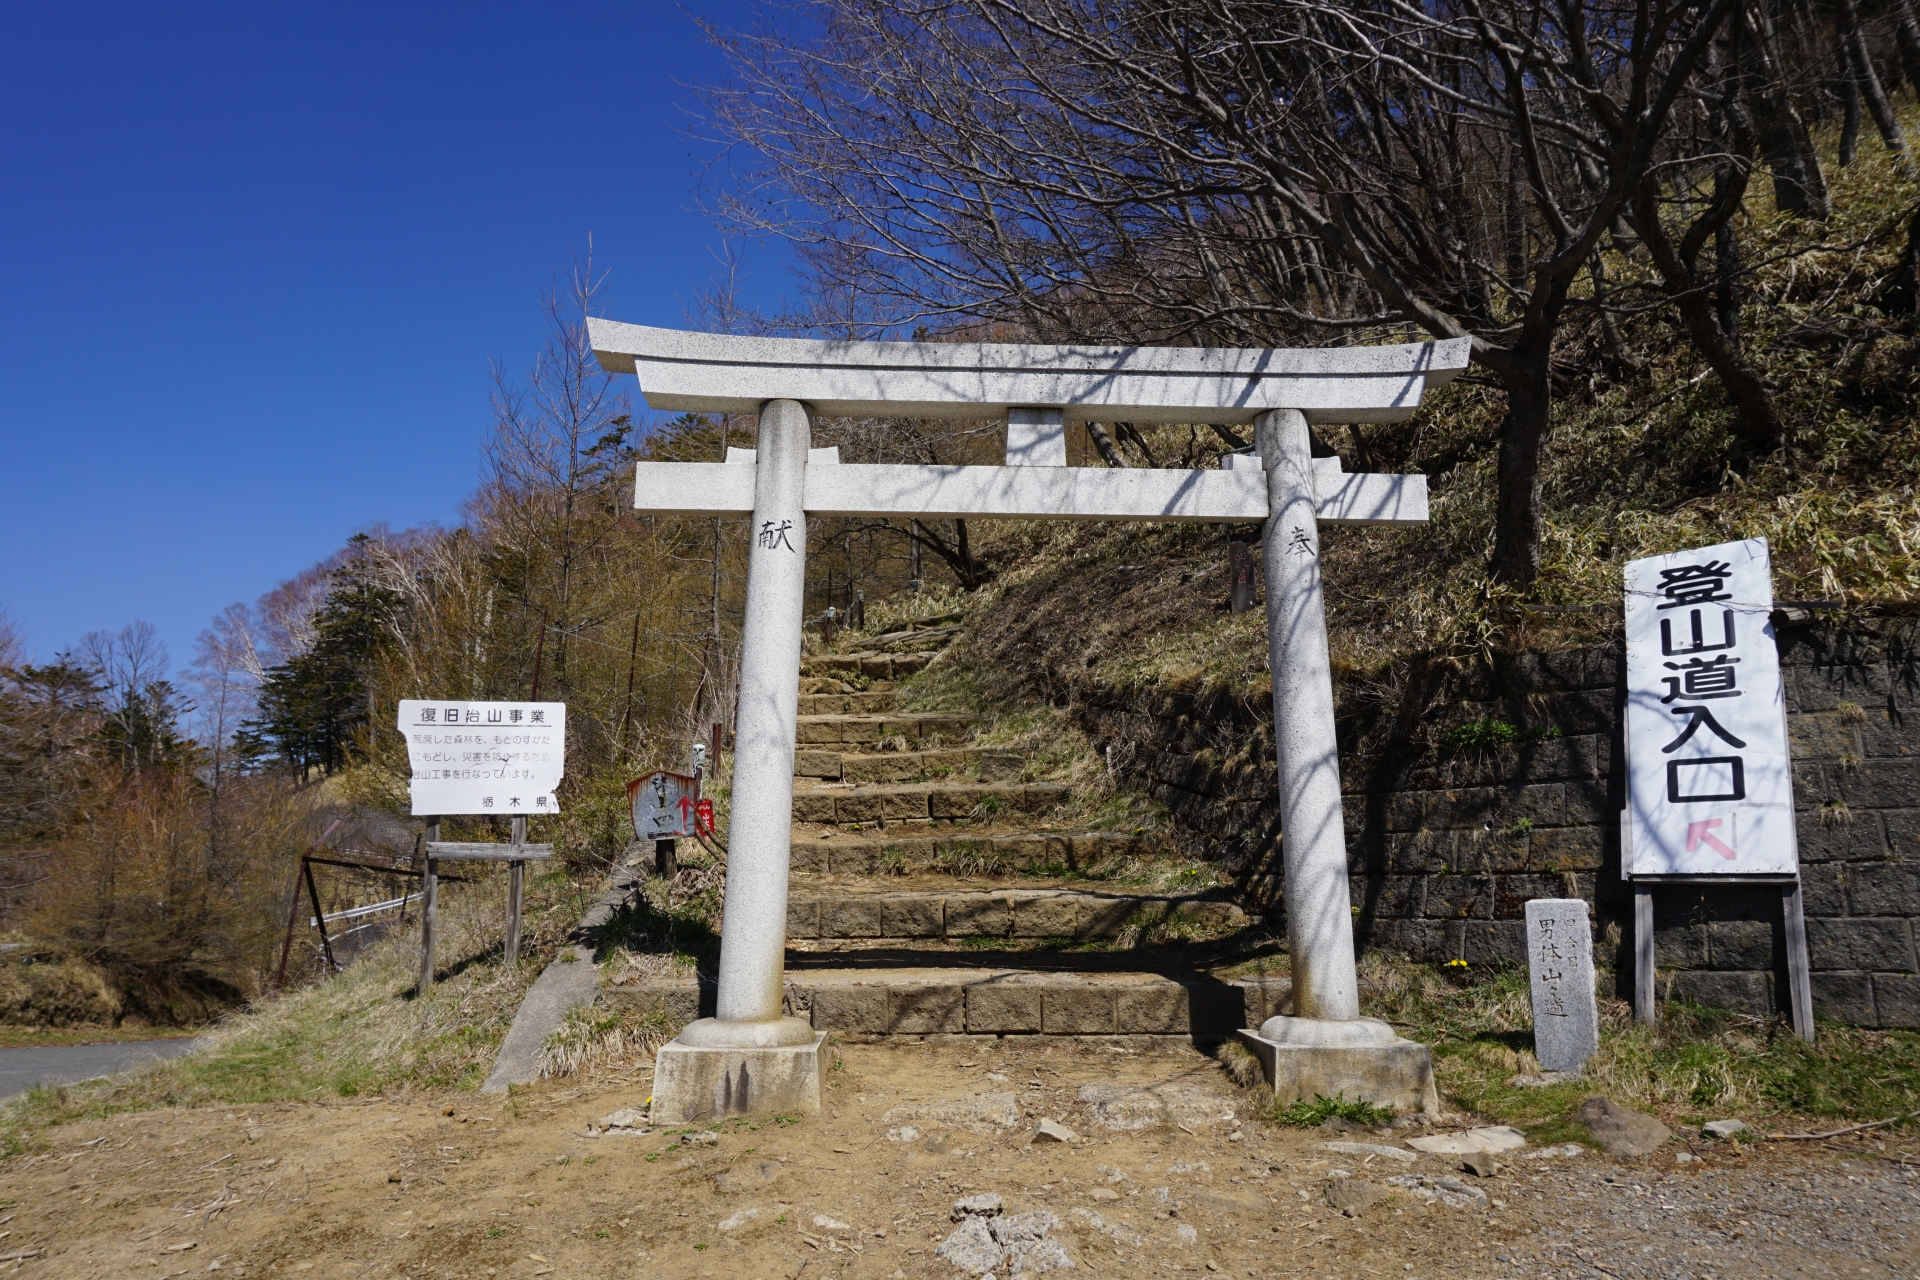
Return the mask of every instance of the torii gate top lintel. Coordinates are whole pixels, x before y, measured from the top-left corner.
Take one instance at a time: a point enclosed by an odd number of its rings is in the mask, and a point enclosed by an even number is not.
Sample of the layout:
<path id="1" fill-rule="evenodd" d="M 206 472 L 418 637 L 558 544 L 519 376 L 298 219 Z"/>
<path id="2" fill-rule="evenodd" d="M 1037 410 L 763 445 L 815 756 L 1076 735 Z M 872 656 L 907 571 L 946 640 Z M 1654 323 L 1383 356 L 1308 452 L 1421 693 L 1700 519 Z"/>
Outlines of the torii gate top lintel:
<path id="1" fill-rule="evenodd" d="M 1250 349 L 848 341 L 723 335 L 641 326 L 595 318 L 588 321 L 591 346 L 605 371 L 637 374 L 649 407 L 670 411 L 749 413 L 771 400 L 796 399 L 823 416 L 881 416 L 972 419 L 1001 416 L 1022 406 L 1058 409 L 1067 423 L 1094 420 L 1251 424 L 1260 413 L 1279 408 L 1300 410 L 1310 424 L 1402 421 L 1419 407 L 1424 388 L 1448 383 L 1467 366 L 1470 339 L 1336 348 Z"/>

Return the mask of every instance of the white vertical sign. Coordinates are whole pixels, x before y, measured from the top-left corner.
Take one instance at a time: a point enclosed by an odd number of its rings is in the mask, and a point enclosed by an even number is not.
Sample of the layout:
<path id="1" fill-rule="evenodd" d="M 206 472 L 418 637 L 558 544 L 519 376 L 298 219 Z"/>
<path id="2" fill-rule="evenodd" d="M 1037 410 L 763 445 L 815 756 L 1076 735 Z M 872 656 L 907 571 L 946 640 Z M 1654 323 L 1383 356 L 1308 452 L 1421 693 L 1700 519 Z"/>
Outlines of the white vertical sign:
<path id="1" fill-rule="evenodd" d="M 556 702 L 489 702 L 407 699 L 399 703 L 398 728 L 408 742 L 412 814 L 425 816 L 558 814 L 554 791 L 564 774 L 565 704 Z"/>
<path id="2" fill-rule="evenodd" d="M 1783 689 L 1773 627 L 1770 561 L 1766 539 L 1752 539 L 1628 562 L 1626 569 L 1627 715 L 1629 846 L 1623 861 L 1626 876 L 1797 874 L 1797 848 Z"/>

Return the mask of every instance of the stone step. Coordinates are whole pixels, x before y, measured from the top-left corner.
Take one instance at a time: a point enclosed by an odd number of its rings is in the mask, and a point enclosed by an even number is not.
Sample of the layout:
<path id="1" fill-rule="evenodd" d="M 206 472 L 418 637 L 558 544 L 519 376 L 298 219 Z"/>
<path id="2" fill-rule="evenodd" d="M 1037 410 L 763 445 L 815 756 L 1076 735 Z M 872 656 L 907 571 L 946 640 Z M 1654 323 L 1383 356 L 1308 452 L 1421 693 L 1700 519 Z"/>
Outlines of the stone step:
<path id="1" fill-rule="evenodd" d="M 876 885 L 864 892 L 845 888 L 812 889 L 800 884 L 789 895 L 787 937 L 794 940 L 829 939 L 1112 939 L 1128 929 L 1176 923 L 1213 933 L 1246 927 L 1249 919 L 1237 904 L 1199 896 L 1092 891 L 1066 888 L 954 888 L 949 890 L 888 892 Z"/>
<path id="2" fill-rule="evenodd" d="M 1062 784 L 1034 784 L 922 785 L 825 787 L 795 791 L 791 813 L 795 822 L 844 825 L 880 822 L 973 819 L 977 810 L 984 819 L 1003 813 L 1041 814 L 1067 800 L 1071 789 Z"/>
<path id="3" fill-rule="evenodd" d="M 795 767 L 799 785 L 810 785 L 812 779 L 842 780 L 854 783 L 905 783 L 925 781 L 970 771 L 980 782 L 1020 782 L 1026 759 L 1017 753 L 987 748 L 957 748 L 910 752 L 892 752 L 853 754 L 815 748 L 797 751 Z"/>
<path id="4" fill-rule="evenodd" d="M 897 696 L 892 690 L 843 693 L 803 692 L 799 697 L 798 714 L 805 716 L 830 715 L 869 715 L 894 711 Z"/>
<path id="5" fill-rule="evenodd" d="M 1146 837 L 1120 832 L 977 831 L 912 834 L 821 832 L 801 829 L 792 832 L 791 870 L 796 874 L 806 873 L 869 876 L 887 875 L 898 869 L 942 868 L 975 874 L 1011 874 L 1030 867 L 1056 866 L 1082 872 L 1112 858 L 1144 854 L 1151 851 Z"/>
<path id="6" fill-rule="evenodd" d="M 974 966 L 883 969 L 834 967 L 789 969 L 785 982 L 786 1013 L 807 1019 L 815 1029 L 854 1042 L 888 1039 L 1043 1037 L 1095 1044 L 1102 1037 L 1149 1043 L 1169 1038 L 1210 1044 L 1289 1010 L 1291 991 L 1287 978 L 1263 977 L 1224 979 L 1202 972 L 1179 974 L 1063 971 L 1047 972 Z M 690 978 L 602 988 L 602 997 L 612 1005 L 663 1014 L 676 1030 L 700 1016 L 712 1016 L 712 981 Z"/>
<path id="7" fill-rule="evenodd" d="M 847 680 L 831 677 L 802 675 L 799 681 L 799 692 L 804 695 L 814 694 L 890 693 L 896 690 L 896 682 L 884 680 L 871 680 L 861 677 Z"/>
<path id="8" fill-rule="evenodd" d="M 856 674 L 874 679 L 897 680 L 920 671 L 939 654 L 939 649 L 918 652 L 896 653 L 867 652 L 850 654 L 809 655 L 802 658 L 800 671 L 803 676 L 835 676 Z"/>
<path id="9" fill-rule="evenodd" d="M 941 712 L 896 712 L 882 715 L 804 715 L 796 718 L 797 747 L 872 745 L 887 737 L 900 736 L 912 741 L 935 736 L 957 736 L 964 734 L 973 718 L 965 714 Z"/>
<path id="10" fill-rule="evenodd" d="M 915 626 L 902 630 L 883 634 L 860 637 L 867 651 L 885 651 L 910 647 L 923 651 L 932 646 L 946 646 L 963 630 L 963 625 L 955 624 L 932 626 Z"/>

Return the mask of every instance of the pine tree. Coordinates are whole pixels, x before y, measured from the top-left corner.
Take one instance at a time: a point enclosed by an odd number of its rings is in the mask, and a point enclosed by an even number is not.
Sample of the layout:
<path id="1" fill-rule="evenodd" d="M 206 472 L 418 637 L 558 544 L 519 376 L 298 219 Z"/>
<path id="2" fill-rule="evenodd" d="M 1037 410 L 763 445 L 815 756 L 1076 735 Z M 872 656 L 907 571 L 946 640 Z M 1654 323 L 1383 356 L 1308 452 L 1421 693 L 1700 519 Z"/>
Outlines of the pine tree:
<path id="1" fill-rule="evenodd" d="M 399 593 L 371 581 L 364 559 L 356 558 L 334 572 L 334 584 L 315 620 L 316 640 L 307 652 L 269 670 L 258 697 L 259 718 L 243 723 L 235 745 L 257 756 L 268 747 L 302 776 L 316 769 L 329 774 L 345 765 L 355 732 L 369 720 L 368 678 L 372 662 L 388 642 L 403 601 Z"/>

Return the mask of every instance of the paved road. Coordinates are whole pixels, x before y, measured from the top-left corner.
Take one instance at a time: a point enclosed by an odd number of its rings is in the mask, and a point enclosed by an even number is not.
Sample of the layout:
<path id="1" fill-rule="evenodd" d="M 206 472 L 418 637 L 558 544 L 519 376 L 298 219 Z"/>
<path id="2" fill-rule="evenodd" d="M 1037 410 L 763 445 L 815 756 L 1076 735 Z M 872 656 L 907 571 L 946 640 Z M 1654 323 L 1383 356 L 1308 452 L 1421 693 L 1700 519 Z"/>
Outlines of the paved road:
<path id="1" fill-rule="evenodd" d="M 0 1049 L 0 1098 L 11 1097 L 37 1085 L 77 1082 L 117 1072 L 149 1059 L 177 1057 L 197 1046 L 197 1038 L 181 1038 L 94 1044 Z"/>

